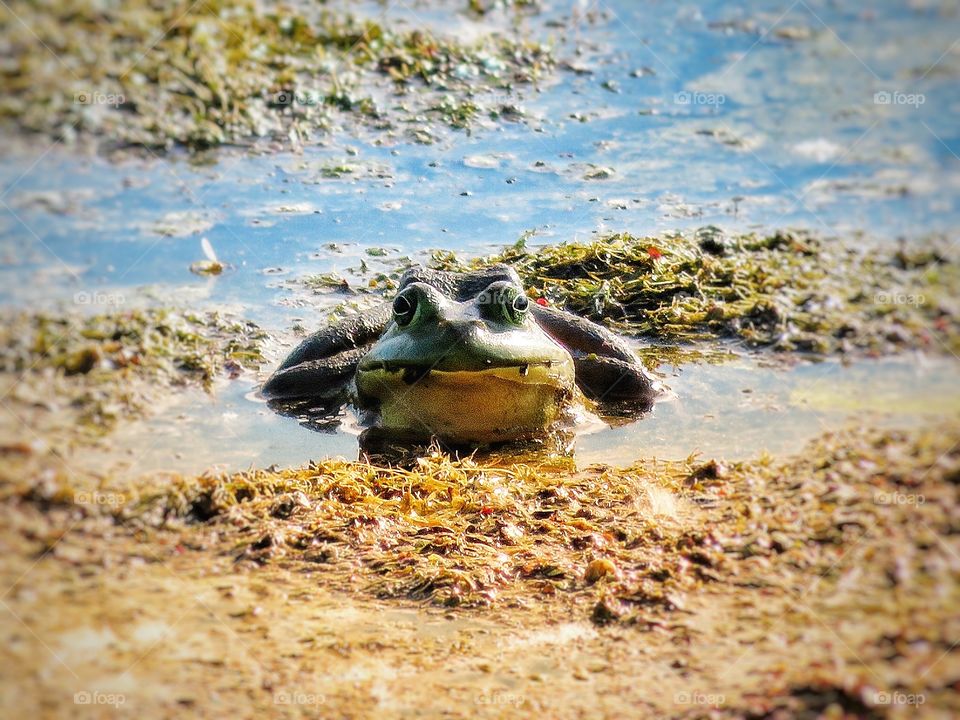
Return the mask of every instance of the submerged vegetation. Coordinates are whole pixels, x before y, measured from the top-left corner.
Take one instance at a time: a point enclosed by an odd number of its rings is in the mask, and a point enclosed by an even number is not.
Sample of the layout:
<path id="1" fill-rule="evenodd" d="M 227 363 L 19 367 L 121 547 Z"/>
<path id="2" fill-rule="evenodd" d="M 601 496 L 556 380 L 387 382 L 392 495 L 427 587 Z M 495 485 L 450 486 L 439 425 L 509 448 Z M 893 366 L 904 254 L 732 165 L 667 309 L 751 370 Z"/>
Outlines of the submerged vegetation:
<path id="1" fill-rule="evenodd" d="M 492 262 L 504 262 L 516 267 L 533 297 L 607 324 L 620 332 L 660 341 L 686 341 L 708 338 L 735 338 L 750 346 L 825 354 L 858 351 L 880 355 L 909 348 L 960 353 L 960 273 L 956 258 L 935 247 L 880 249 L 824 240 L 805 233 L 729 236 L 713 226 L 689 235 L 675 234 L 652 238 L 619 233 L 586 242 L 530 247 L 524 239 L 494 256 L 464 262 L 447 252 L 434 252 L 433 265 L 443 269 L 465 269 Z"/>
<path id="2" fill-rule="evenodd" d="M 60 412 L 74 413 L 74 429 L 97 434 L 107 432 L 124 416 L 140 414 L 157 395 L 159 389 L 194 384 L 209 390 L 220 374 L 234 375 L 258 367 L 262 359 L 260 345 L 265 336 L 253 323 L 229 320 L 216 313 L 186 313 L 163 309 L 150 309 L 82 317 L 21 313 L 7 314 L 0 328 L 0 376 L 3 380 L 4 397 L 32 406 L 43 406 Z M 58 424 L 71 425 L 61 416 Z"/>
<path id="3" fill-rule="evenodd" d="M 7 39 L 9 60 L 0 71 L 5 90 L 0 106 L 0 116 L 23 129 L 69 139 L 77 133 L 92 133 L 122 144 L 164 148 L 174 142 L 197 148 L 269 137 L 296 142 L 334 122 L 333 111 L 347 112 L 385 130 L 416 121 L 415 137 L 430 137 L 426 117 L 435 117 L 454 127 L 464 127 L 482 111 L 493 118 L 518 114 L 516 107 L 501 94 L 520 84 L 533 82 L 553 65 L 548 48 L 538 43 L 491 35 L 470 44 L 432 35 L 428 28 L 394 29 L 378 21 L 354 17 L 341 9 L 305 5 L 267 6 L 248 0 L 214 0 L 168 4 L 140 0 L 118 4 L 81 2 L 63 4 L 14 2 L 0 10 L 0 28 Z M 475 96 L 497 90 L 495 102 Z"/>

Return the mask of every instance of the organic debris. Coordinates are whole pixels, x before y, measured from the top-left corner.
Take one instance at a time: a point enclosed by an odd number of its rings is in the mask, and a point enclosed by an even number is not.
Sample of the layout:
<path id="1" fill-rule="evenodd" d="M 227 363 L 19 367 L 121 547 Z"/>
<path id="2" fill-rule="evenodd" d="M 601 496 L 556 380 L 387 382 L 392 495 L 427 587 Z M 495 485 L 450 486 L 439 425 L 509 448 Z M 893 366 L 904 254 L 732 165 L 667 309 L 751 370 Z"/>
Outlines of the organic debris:
<path id="1" fill-rule="evenodd" d="M 627 468 L 513 465 L 499 466 L 432 455 L 405 469 L 329 460 L 297 470 L 267 470 L 184 479 L 167 475 L 120 485 L 100 484 L 96 504 L 62 475 L 13 477 L 2 483 L 7 546 L 35 548 L 28 557 L 62 594 L 30 606 L 28 579 L 8 601 L 49 623 L 58 597 L 123 616 L 126 598 L 142 609 L 175 578 L 172 596 L 183 596 L 186 588 L 217 587 L 223 595 L 206 591 L 190 632 L 227 638 L 212 616 L 244 635 L 244 648 L 294 676 L 318 663 L 365 662 L 372 655 L 396 667 L 432 635 L 421 629 L 441 616 L 428 608 L 440 604 L 451 635 L 440 635 L 444 653 L 424 653 L 426 668 L 502 665 L 533 704 L 561 690 L 567 698 L 570 682 L 544 683 L 515 671 L 531 653 L 562 680 L 570 676 L 635 703 L 651 692 L 640 679 L 666 667 L 654 716 L 678 716 L 695 704 L 720 717 L 823 717 L 847 710 L 860 716 L 883 715 L 892 704 L 957 711 L 959 591 L 955 521 L 960 485 L 960 420 L 953 418 L 931 428 L 887 432 L 858 430 L 825 435 L 794 460 L 640 462 Z M 316 622 L 317 613 L 342 606 L 332 622 L 345 622 L 357 604 L 392 621 L 374 624 L 383 643 L 367 649 Z M 392 620 L 396 613 L 416 614 L 414 640 Z M 90 577 L 90 589 L 78 590 L 75 572 Z M 101 591 L 104 582 L 140 595 Z M 257 683 L 241 683 L 244 703 Z M 336 700 L 356 703 L 354 693 Z"/>
<path id="2" fill-rule="evenodd" d="M 442 269 L 466 270 L 494 262 L 506 262 L 518 270 L 530 296 L 606 324 L 620 332 L 670 342 L 709 338 L 735 338 L 750 346 L 821 354 L 861 352 L 878 355 L 916 347 L 933 352 L 960 352 L 960 273 L 957 259 L 931 243 L 918 243 L 917 250 L 870 249 L 797 232 L 730 236 L 711 226 L 690 235 L 675 234 L 654 238 L 621 233 L 601 237 L 589 242 L 529 247 L 525 239 L 493 256 L 464 262 L 445 250 L 434 252 L 432 265 Z"/>
<path id="3" fill-rule="evenodd" d="M 609 470 L 574 473 L 565 462 L 561 469 L 526 465 L 484 466 L 469 460 L 455 462 L 440 454 L 422 458 L 409 469 L 328 460 L 302 469 L 251 472 L 232 476 L 205 477 L 182 483 L 130 511 L 141 515 L 218 523 L 229 518 L 233 528 L 241 516 L 244 530 L 230 539 L 230 546 L 239 549 L 238 558 L 261 564 L 283 558 L 330 565 L 336 557 L 347 567 L 360 563 L 366 570 L 365 590 L 381 597 L 423 598 L 445 605 L 484 605 L 498 601 L 524 603 L 532 597 L 570 596 L 608 574 L 589 564 L 599 556 L 626 569 L 617 587 L 626 594 L 642 594 L 646 601 L 657 602 L 663 592 L 645 589 L 651 573 L 668 578 L 678 577 L 675 557 L 666 569 L 658 562 L 664 547 L 675 547 L 682 534 L 676 517 L 650 515 L 645 497 L 649 471 L 621 476 Z M 661 468 L 660 481 L 678 489 L 690 469 L 682 464 Z"/>
<path id="4" fill-rule="evenodd" d="M 577 472 L 566 466 L 490 465 L 433 454 L 404 469 L 330 460 L 303 468 L 200 477 L 144 494 L 122 512 L 125 523 L 186 531 L 197 523 L 217 534 L 220 550 L 255 566 L 277 563 L 289 568 L 308 566 L 325 572 L 325 584 L 386 598 L 418 599 L 447 606 L 529 606 L 531 602 L 571 604 L 599 624 L 650 624 L 663 614 L 684 613 L 691 596 L 714 584 L 774 588 L 793 594 L 813 576 L 829 581 L 840 576 L 839 560 L 848 552 L 879 552 L 867 567 L 860 563 L 859 594 L 872 593 L 878 604 L 894 586 L 890 616 L 909 606 L 915 612 L 938 592 L 955 593 L 956 583 L 909 548 L 918 543 L 929 548 L 929 533 L 946 533 L 960 480 L 960 427 L 951 432 L 838 434 L 826 436 L 797 460 L 779 464 L 768 458 L 738 464 L 643 460 L 621 471 L 597 466 Z M 940 628 L 944 610 L 935 603 L 925 606 L 932 616 L 922 627 Z"/>
<path id="5" fill-rule="evenodd" d="M 81 131 L 121 144 L 165 148 L 175 142 L 196 149 L 266 137 L 294 142 L 331 125 L 336 112 L 348 113 L 374 127 L 391 128 L 435 115 L 454 128 L 466 127 L 482 111 L 493 119 L 500 115 L 499 106 L 486 107 L 473 95 L 489 91 L 510 92 L 516 84 L 531 83 L 554 66 L 548 48 L 538 43 L 490 35 L 470 44 L 433 36 L 428 29 L 394 30 L 382 23 L 329 8 L 267 6 L 248 0 L 213 0 L 165 5 L 138 0 L 117 5 L 85 2 L 65 4 L 14 2 L 0 11 L 0 30 L 8 40 L 7 61 L 0 72 L 6 90 L 0 101 L 0 117 L 28 130 L 68 139 Z M 404 95 L 404 107 L 388 101 L 391 90 Z"/>
<path id="6" fill-rule="evenodd" d="M 225 270 L 225 265 L 220 261 L 209 240 L 205 237 L 201 239 L 201 246 L 205 259 L 191 263 L 190 270 L 195 274 L 205 276 L 214 276 L 219 275 Z"/>
<path id="7" fill-rule="evenodd" d="M 149 309 L 81 317 L 16 312 L 6 314 L 0 327 L 0 377 L 9 396 L 7 401 L 60 413 L 58 426 L 96 435 L 109 432 L 121 418 L 143 413 L 160 388 L 196 384 L 210 391 L 216 378 L 224 373 L 234 376 L 244 368 L 256 369 L 263 360 L 259 347 L 266 335 L 253 323 L 230 320 L 217 313 L 186 313 L 165 309 Z"/>

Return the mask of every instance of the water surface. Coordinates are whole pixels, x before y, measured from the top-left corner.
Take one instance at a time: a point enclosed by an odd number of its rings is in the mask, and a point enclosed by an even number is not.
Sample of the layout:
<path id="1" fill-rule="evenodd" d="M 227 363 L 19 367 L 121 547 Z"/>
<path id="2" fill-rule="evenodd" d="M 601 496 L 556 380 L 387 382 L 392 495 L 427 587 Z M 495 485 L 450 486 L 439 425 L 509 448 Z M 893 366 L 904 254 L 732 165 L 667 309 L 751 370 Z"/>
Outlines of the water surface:
<path id="1" fill-rule="evenodd" d="M 533 37 L 552 37 L 567 69 L 512 98 L 528 113 L 526 122 L 484 123 L 472 132 L 439 130 L 436 145 L 411 144 L 405 137 L 345 126 L 296 152 L 251 154 L 234 147 L 195 162 L 180 153 L 112 161 L 41 141 L 9 151 L 0 170 L 0 301 L 7 305 L 98 311 L 156 303 L 225 310 L 256 321 L 281 341 L 270 349 L 277 361 L 294 341 L 295 324 L 313 330 L 344 296 L 305 288 L 302 278 L 327 271 L 348 274 L 363 262 L 375 271 L 442 247 L 468 255 L 487 255 L 533 230 L 530 243 L 583 239 L 608 230 L 650 234 L 716 224 L 733 231 L 802 227 L 847 243 L 919 242 L 932 233 L 955 239 L 960 213 L 960 137 L 955 120 L 960 104 L 957 10 L 934 4 L 863 6 L 857 3 L 755 2 L 749 11 L 718 2 L 610 2 L 551 3 L 544 12 L 514 21 L 500 13 L 479 22 L 458 14 L 454 3 L 361 4 L 358 12 L 465 36 L 492 27 Z M 727 365 L 662 368 L 677 397 L 637 424 L 582 435 L 577 441 L 578 459 L 626 462 L 646 454 L 677 456 L 697 451 L 736 457 L 762 450 L 794 451 L 819 431 L 868 416 L 878 423 L 948 410 L 957 386 L 957 360 L 912 356 L 845 367 L 836 362 L 773 369 L 752 355 Z M 142 426 L 119 433 L 116 444 L 136 452 L 136 467 L 196 470 L 208 465 L 291 464 L 330 455 L 356 456 L 355 434 L 313 432 L 271 412 L 256 399 L 252 383 L 242 380 L 218 389 L 215 399 L 192 395 Z M 200 238 L 206 238 L 230 269 L 218 278 L 197 278 L 188 267 L 202 256 Z M 351 171 L 331 178 L 335 165 Z"/>

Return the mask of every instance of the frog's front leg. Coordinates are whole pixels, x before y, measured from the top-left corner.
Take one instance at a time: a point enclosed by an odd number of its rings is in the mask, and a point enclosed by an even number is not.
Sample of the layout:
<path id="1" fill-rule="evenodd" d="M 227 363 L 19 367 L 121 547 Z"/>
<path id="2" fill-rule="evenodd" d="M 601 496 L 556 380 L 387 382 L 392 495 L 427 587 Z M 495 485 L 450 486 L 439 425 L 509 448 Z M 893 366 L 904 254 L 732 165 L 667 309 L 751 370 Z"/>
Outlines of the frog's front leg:
<path id="1" fill-rule="evenodd" d="M 311 335 L 293 350 L 261 388 L 261 395 L 270 400 L 289 400 L 306 398 L 329 399 L 343 394 L 353 377 L 357 364 L 383 332 L 391 319 L 391 308 L 388 304 L 334 324 Z"/>
<path id="2" fill-rule="evenodd" d="M 641 410 L 648 410 L 662 390 L 660 384 L 648 375 L 639 360 L 624 340 L 605 328 L 591 321 L 552 307 L 531 304 L 535 318 L 544 331 L 569 351 L 574 359 L 577 385 L 586 396 L 600 403 L 618 403 L 627 402 Z"/>
<path id="3" fill-rule="evenodd" d="M 662 392 L 661 384 L 649 376 L 639 362 L 627 362 L 614 358 L 592 355 L 574 356 L 574 361 L 577 385 L 584 394 L 602 406 L 613 415 L 626 410 L 632 415 L 636 411 L 645 412 L 651 409 L 656 399 Z"/>
<path id="4" fill-rule="evenodd" d="M 261 388 L 261 394 L 269 400 L 287 400 L 313 398 L 320 399 L 332 399 L 344 392 L 353 376 L 360 359 L 369 351 L 371 344 L 359 348 L 347 350 L 332 357 L 306 360 L 289 367 L 277 370 Z"/>

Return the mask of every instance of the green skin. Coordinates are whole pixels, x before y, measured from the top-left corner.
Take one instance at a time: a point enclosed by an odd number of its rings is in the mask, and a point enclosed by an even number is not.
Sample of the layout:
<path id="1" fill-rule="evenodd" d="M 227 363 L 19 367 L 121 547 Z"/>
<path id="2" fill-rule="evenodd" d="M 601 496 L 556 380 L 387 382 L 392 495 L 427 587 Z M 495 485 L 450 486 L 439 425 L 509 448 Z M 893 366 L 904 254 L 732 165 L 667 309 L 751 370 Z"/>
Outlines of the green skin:
<path id="1" fill-rule="evenodd" d="M 602 414 L 640 414 L 650 409 L 661 388 L 647 375 L 627 344 L 604 328 L 563 311 L 528 301 L 515 270 L 503 264 L 468 273 L 454 273 L 414 268 L 405 273 L 393 303 L 318 331 L 298 346 L 267 381 L 260 392 L 276 405 L 304 400 L 333 412 L 348 399 L 364 413 L 364 421 L 391 436 L 423 439 L 434 437 L 450 442 L 479 443 L 531 438 L 550 430 L 580 394 L 591 400 Z"/>

